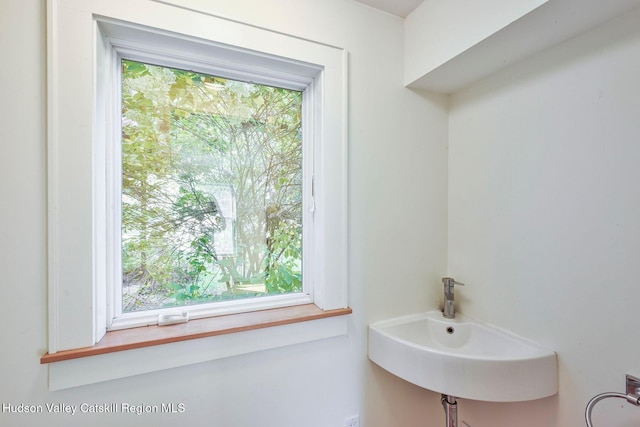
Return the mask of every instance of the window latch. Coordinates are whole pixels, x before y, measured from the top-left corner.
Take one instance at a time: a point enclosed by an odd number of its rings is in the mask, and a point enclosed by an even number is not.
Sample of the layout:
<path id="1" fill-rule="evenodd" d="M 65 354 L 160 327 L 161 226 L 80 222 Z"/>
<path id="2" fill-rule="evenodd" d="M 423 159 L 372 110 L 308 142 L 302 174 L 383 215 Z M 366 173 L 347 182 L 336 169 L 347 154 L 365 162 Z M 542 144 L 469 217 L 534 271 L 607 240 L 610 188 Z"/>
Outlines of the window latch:
<path id="1" fill-rule="evenodd" d="M 158 314 L 158 326 L 165 326 L 175 324 L 188 322 L 189 318 L 189 313 L 185 311 L 181 313 L 174 313 Z"/>
<path id="2" fill-rule="evenodd" d="M 315 175 L 312 175 L 311 180 L 311 205 L 309 209 L 310 213 L 314 213 L 316 209 L 315 200 Z"/>

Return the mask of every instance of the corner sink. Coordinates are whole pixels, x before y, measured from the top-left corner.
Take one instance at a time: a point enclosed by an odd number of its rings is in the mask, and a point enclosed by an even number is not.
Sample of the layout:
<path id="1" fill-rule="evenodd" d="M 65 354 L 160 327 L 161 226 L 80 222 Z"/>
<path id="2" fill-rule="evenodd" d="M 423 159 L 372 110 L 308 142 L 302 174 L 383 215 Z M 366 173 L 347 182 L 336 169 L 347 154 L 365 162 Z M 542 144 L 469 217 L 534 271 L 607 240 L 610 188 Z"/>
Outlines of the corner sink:
<path id="1" fill-rule="evenodd" d="M 454 319 L 445 319 L 439 310 L 401 317 L 369 325 L 369 358 L 387 371 L 411 383 L 430 390 L 457 397 L 484 401 L 509 402 L 532 400 L 549 396 L 557 393 L 558 387 L 556 354 L 522 338 L 460 314 Z"/>

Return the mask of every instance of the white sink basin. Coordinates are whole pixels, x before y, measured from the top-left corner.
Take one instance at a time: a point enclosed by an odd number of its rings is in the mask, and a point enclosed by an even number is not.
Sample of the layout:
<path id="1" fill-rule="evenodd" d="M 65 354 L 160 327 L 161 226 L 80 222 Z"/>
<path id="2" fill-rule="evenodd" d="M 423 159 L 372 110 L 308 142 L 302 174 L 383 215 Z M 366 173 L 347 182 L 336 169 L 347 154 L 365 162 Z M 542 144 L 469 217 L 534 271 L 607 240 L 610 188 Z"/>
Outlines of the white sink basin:
<path id="1" fill-rule="evenodd" d="M 369 328 L 369 358 L 374 362 L 391 373 L 418 386 L 455 397 L 486 401 L 507 402 L 533 400 L 556 394 L 558 390 L 556 354 L 524 339 L 460 314 L 454 319 L 445 319 L 439 310 L 426 313 L 411 315 L 371 324 Z"/>

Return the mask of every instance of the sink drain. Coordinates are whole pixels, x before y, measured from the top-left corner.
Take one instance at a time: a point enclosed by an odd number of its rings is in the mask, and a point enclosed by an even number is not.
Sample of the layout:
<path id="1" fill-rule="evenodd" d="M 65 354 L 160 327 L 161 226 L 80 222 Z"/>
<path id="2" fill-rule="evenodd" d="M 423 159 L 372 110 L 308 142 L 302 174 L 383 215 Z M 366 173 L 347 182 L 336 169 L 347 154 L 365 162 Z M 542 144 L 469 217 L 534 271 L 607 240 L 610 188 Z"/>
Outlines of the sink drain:
<path id="1" fill-rule="evenodd" d="M 446 328 L 446 332 L 449 334 L 453 334 L 455 332 L 455 328 L 451 326 L 449 326 Z"/>

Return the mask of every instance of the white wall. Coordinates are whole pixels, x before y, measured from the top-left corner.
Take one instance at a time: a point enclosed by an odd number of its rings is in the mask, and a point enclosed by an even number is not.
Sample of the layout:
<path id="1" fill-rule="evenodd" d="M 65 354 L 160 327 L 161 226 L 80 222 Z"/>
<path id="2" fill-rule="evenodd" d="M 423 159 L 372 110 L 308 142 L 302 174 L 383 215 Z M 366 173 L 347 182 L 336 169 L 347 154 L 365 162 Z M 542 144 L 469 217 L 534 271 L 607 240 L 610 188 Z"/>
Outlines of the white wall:
<path id="1" fill-rule="evenodd" d="M 242 356 L 56 392 L 47 390 L 47 368 L 38 363 L 46 348 L 46 115 L 45 0 L 1 1 L 0 2 L 0 52 L 5 59 L 0 70 L 0 270 L 3 274 L 0 289 L 0 306 L 4 321 L 0 323 L 0 403 L 36 405 L 50 403 L 132 403 L 137 404 L 184 403 L 187 411 L 181 415 L 16 415 L 0 414 L 0 425 L 102 426 L 119 425 L 273 427 L 341 427 L 346 417 L 361 413 L 361 426 L 422 426 L 432 409 L 442 416 L 436 399 L 422 400 L 427 393 L 398 380 L 371 364 L 366 358 L 366 325 L 372 321 L 435 307 L 439 298 L 439 279 L 446 269 L 446 177 L 447 99 L 428 96 L 402 88 L 402 20 L 347 0 L 242 0 L 216 3 L 221 15 L 288 33 L 346 47 L 349 52 L 349 147 L 350 304 L 353 309 L 348 336 Z"/>
<path id="2" fill-rule="evenodd" d="M 560 395 L 530 403 L 496 404 L 460 401 L 460 418 L 473 427 L 584 426 L 584 408 L 593 395 L 607 391 L 624 392 L 624 374 L 640 375 L 640 341 L 638 337 L 638 305 L 640 293 L 640 10 L 636 10 L 570 41 L 536 55 L 452 96 L 450 118 L 448 273 L 468 285 L 458 291 L 460 309 L 470 315 L 508 329 L 559 352 Z M 640 409 L 621 400 L 607 400 L 594 408 L 593 425 L 629 427 L 640 425 Z"/>

